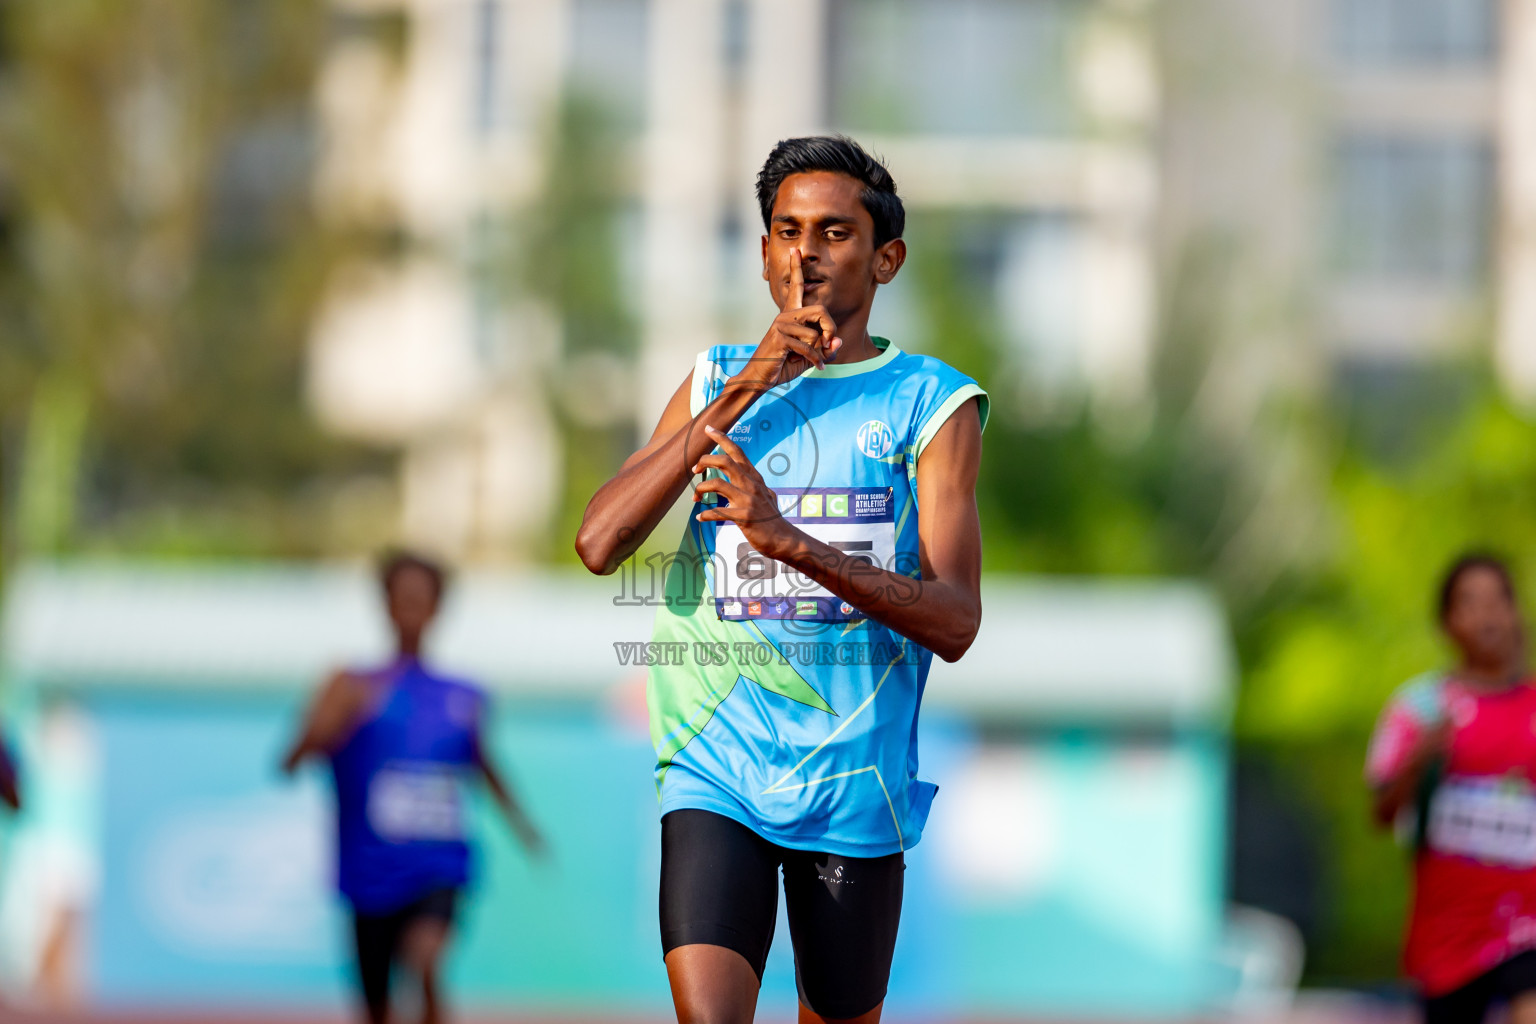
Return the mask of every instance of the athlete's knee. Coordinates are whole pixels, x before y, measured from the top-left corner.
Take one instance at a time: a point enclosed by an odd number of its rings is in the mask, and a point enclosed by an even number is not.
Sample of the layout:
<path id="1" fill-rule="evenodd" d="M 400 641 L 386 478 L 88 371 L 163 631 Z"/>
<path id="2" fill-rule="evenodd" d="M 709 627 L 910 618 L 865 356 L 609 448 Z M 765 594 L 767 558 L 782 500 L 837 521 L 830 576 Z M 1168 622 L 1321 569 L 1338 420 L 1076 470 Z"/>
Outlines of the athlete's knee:
<path id="1" fill-rule="evenodd" d="M 678 1024 L 751 1024 L 755 1013 L 759 981 L 751 964 L 737 951 L 706 944 L 691 944 L 672 949 L 665 957 Z"/>
<path id="2" fill-rule="evenodd" d="M 675 1008 L 679 1024 L 752 1024 L 755 1013 L 755 1008 L 744 1008 L 738 1005 L 703 1006 L 699 1005 L 680 1005 Z"/>
<path id="3" fill-rule="evenodd" d="M 446 946 L 449 932 L 446 922 L 433 919 L 422 919 L 413 923 L 407 931 L 402 944 L 402 959 L 408 969 L 422 980 L 430 984 L 436 982 L 442 953 Z"/>
<path id="4" fill-rule="evenodd" d="M 798 1024 L 879 1024 L 883 1006 L 883 1002 L 867 1012 L 851 1017 L 825 1016 L 819 1014 L 802 1003 L 799 1008 Z"/>
<path id="5" fill-rule="evenodd" d="M 1511 1000 L 1509 1006 L 1508 1020 L 1509 1024 L 1536 1024 L 1536 991 L 1528 991 L 1518 995 Z"/>

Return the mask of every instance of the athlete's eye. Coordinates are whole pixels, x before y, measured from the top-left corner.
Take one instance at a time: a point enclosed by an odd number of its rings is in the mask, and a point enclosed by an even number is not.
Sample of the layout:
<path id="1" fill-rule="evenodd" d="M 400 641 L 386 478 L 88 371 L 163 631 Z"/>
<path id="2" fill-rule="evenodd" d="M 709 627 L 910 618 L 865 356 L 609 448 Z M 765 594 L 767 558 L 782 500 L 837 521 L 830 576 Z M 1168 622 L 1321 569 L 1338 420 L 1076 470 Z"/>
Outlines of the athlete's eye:
<path id="1" fill-rule="evenodd" d="M 789 228 L 784 228 L 780 230 L 779 235 L 782 238 L 791 238 L 796 237 L 799 233 L 797 229 Z"/>
<path id="2" fill-rule="evenodd" d="M 826 237 L 832 241 L 839 241 L 846 240 L 849 236 L 847 231 L 834 229 L 827 232 Z"/>

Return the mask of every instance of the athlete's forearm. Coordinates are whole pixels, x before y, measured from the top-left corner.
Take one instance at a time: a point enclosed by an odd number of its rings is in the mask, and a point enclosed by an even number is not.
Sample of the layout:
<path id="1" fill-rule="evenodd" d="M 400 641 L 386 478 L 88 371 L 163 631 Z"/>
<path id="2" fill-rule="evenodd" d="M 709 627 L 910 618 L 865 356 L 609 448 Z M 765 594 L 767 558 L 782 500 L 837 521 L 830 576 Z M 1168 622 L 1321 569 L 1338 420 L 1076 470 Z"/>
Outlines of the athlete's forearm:
<path id="1" fill-rule="evenodd" d="M 504 781 L 493 765 L 481 754 L 478 759 L 484 779 L 504 817 L 519 839 L 529 850 L 536 853 L 542 850 L 544 843 L 541 835 L 510 788 Z"/>
<path id="2" fill-rule="evenodd" d="M 707 424 L 726 432 L 771 384 L 746 374 L 730 379 L 721 395 L 689 421 L 680 426 L 658 449 L 623 469 L 598 490 L 586 508 L 576 542 L 577 553 L 590 572 L 608 576 L 641 547 L 693 478 L 692 466 L 716 444 L 702 429 Z"/>
<path id="3" fill-rule="evenodd" d="M 1392 824 L 1400 812 L 1415 799 L 1424 783 L 1425 777 L 1446 754 L 1450 739 L 1449 727 L 1442 725 L 1422 736 L 1397 773 L 1376 788 L 1373 794 L 1373 809 L 1377 822 L 1384 826 Z"/>
<path id="4" fill-rule="evenodd" d="M 935 579 L 924 580 L 873 566 L 868 561 L 839 550 L 799 530 L 775 556 L 883 625 L 931 651 L 947 662 L 957 661 L 971 645 L 980 627 L 981 607 L 978 588 Z"/>
<path id="5" fill-rule="evenodd" d="M 1388 781 L 1376 788 L 1373 794 L 1373 810 L 1377 823 L 1383 826 L 1391 825 L 1405 806 L 1413 801 L 1434 758 L 1430 752 L 1422 751 L 1411 757 L 1399 772 Z"/>
<path id="6" fill-rule="evenodd" d="M 295 772 L 304 759 L 310 755 L 313 751 L 306 737 L 302 737 L 291 746 L 279 766 L 284 774 L 291 775 Z"/>

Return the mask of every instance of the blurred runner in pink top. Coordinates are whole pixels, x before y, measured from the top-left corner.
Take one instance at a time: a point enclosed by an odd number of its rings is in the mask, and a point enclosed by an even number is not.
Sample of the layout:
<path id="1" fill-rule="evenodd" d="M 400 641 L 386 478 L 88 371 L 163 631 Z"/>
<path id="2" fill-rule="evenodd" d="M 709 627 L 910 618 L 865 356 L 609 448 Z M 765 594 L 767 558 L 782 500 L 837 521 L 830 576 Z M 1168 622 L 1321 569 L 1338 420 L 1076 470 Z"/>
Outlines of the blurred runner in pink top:
<path id="1" fill-rule="evenodd" d="M 1414 847 L 1415 891 L 1405 950 L 1406 972 L 1422 986 L 1427 1023 L 1476 1024 L 1494 1004 L 1508 1003 L 1511 1024 L 1536 1023 L 1536 785 L 1536 688 L 1526 666 L 1524 629 L 1508 569 L 1500 560 L 1485 556 L 1467 556 L 1451 567 L 1440 590 L 1440 623 L 1461 656 L 1456 669 L 1414 679 L 1397 692 L 1382 715 L 1371 744 L 1366 767 L 1379 823 L 1396 825 Z"/>

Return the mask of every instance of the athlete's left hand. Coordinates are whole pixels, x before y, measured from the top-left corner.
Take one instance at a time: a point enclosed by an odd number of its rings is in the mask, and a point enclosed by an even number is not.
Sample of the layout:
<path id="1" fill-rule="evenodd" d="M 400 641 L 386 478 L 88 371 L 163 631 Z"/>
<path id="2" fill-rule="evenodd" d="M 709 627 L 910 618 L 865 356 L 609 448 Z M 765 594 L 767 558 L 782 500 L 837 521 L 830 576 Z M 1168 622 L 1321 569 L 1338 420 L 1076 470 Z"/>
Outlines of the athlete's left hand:
<path id="1" fill-rule="evenodd" d="M 759 473 L 741 449 L 724 432 L 707 425 L 704 431 L 718 444 L 720 451 L 704 455 L 693 467 L 695 474 L 710 468 L 720 470 L 725 476 L 705 479 L 695 487 L 695 500 L 701 500 L 706 493 L 718 493 L 729 503 L 701 510 L 698 517 L 700 521 L 729 521 L 737 524 L 752 547 L 765 556 L 775 558 L 782 545 L 791 540 L 798 531 L 783 518 L 778 506 L 776 493 L 768 487 Z"/>

